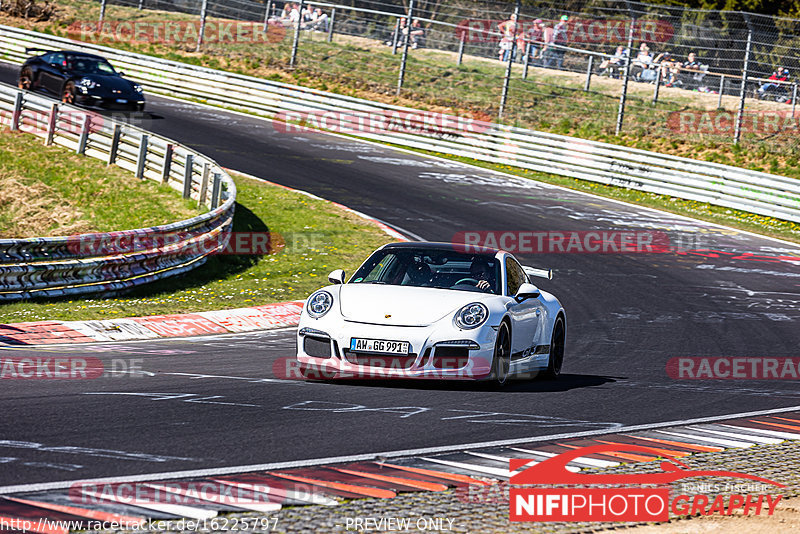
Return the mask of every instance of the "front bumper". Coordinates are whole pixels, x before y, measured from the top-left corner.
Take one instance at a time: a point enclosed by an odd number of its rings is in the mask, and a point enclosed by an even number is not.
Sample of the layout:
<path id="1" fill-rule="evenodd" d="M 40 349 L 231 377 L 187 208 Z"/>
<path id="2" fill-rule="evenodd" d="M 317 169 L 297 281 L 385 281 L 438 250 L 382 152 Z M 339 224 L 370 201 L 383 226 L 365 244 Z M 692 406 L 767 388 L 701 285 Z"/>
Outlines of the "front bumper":
<path id="1" fill-rule="evenodd" d="M 297 335 L 297 362 L 303 375 L 310 378 L 335 379 L 374 379 L 397 378 L 467 380 L 482 380 L 490 377 L 496 332 L 488 323 L 474 330 L 459 330 L 453 327 L 444 328 L 439 324 L 423 327 L 405 327 L 378 325 L 339 320 L 335 324 L 303 318 L 300 323 Z M 375 339 L 397 341 L 409 341 L 409 355 L 395 355 L 351 350 L 352 338 Z"/>

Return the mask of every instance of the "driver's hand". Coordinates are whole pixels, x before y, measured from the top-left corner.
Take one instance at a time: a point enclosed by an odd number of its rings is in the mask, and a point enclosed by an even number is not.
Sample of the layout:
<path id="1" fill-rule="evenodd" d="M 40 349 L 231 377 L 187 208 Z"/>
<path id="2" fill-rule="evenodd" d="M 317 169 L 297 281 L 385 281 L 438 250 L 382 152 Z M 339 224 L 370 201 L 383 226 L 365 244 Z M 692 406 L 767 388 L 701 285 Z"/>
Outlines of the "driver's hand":
<path id="1" fill-rule="evenodd" d="M 477 285 L 477 288 L 484 290 L 488 289 L 490 286 L 489 282 L 485 280 L 480 280 Z"/>

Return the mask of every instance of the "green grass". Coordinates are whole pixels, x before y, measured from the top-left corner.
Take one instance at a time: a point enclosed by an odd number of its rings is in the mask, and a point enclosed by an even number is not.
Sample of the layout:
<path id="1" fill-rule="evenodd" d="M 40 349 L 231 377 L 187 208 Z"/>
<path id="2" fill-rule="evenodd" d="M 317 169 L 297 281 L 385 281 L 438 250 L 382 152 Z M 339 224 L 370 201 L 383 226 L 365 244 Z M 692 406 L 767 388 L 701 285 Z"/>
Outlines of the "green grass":
<path id="1" fill-rule="evenodd" d="M 42 320 L 87 320 L 202 311 L 250 306 L 306 298 L 311 291 L 328 284 L 327 275 L 332 269 L 343 268 L 350 274 L 376 247 L 393 240 L 373 223 L 366 221 L 327 202 L 262 182 L 238 176 L 235 179 L 238 191 L 234 232 L 269 232 L 281 235 L 287 246 L 269 255 L 221 255 L 212 257 L 206 264 L 187 275 L 149 285 L 125 296 L 104 299 L 96 298 L 15 303 L 0 305 L 0 323 Z"/>
<path id="2" fill-rule="evenodd" d="M 138 180 L 129 172 L 114 166 L 109 167 L 97 160 L 77 155 L 72 151 L 56 146 L 45 147 L 40 138 L 2 128 L 0 132 L 0 237 L 11 238 L 65 235 L 94 231 L 107 231 L 140 228 L 173 222 L 192 217 L 200 213 L 195 203 L 182 199 L 180 193 L 166 186 L 147 180 Z"/>

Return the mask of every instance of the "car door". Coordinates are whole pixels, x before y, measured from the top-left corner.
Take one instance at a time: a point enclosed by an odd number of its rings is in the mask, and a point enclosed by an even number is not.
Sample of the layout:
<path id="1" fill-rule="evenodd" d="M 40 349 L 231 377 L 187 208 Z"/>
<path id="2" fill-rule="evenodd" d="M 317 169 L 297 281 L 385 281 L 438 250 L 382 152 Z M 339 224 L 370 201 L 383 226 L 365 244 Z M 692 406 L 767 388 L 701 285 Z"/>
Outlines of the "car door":
<path id="1" fill-rule="evenodd" d="M 44 62 L 40 69 L 40 75 L 39 80 L 41 87 L 50 92 L 60 96 L 61 89 L 65 78 L 63 71 L 66 58 L 64 53 L 58 52 L 47 54 L 42 58 Z"/>
<path id="2" fill-rule="evenodd" d="M 535 347 L 536 339 L 539 330 L 542 317 L 543 307 L 538 298 L 529 298 L 520 302 L 515 299 L 511 301 L 508 308 L 512 322 L 512 360 L 527 357 Z M 529 279 L 520 264 L 511 256 L 507 256 L 505 260 L 506 278 L 506 294 L 513 299 L 519 288 L 524 283 L 529 283 Z"/>

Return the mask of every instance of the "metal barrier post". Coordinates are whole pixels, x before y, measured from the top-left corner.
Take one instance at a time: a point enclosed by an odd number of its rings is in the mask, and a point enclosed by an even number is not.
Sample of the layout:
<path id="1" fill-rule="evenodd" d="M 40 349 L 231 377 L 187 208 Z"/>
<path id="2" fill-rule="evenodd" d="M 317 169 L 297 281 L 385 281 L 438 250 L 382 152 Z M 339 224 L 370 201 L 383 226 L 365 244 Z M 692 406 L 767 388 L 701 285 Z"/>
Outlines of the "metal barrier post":
<path id="1" fill-rule="evenodd" d="M 335 22 L 336 9 L 335 6 L 332 10 L 329 24 L 328 31 L 327 42 L 332 42 L 333 35 Z"/>
<path id="2" fill-rule="evenodd" d="M 458 66 L 462 65 L 463 59 L 465 41 L 463 33 L 462 36 L 459 42 L 458 55 L 457 64 Z"/>
<path id="3" fill-rule="evenodd" d="M 298 48 L 299 44 L 300 28 L 302 20 L 303 13 L 305 2 L 305 0 L 300 0 L 299 9 L 299 17 L 294 29 L 295 32 L 294 35 L 293 43 L 290 60 L 290 67 L 294 67 L 295 65 Z"/>
<path id="4" fill-rule="evenodd" d="M 525 80 L 527 79 L 529 67 L 530 57 L 530 51 L 532 47 L 529 43 L 525 45 L 526 47 L 524 54 L 523 70 L 522 79 Z"/>
<path id="5" fill-rule="evenodd" d="M 198 199 L 198 207 L 200 207 L 206 203 L 209 183 L 210 168 L 210 164 L 206 161 L 203 166 L 201 185 L 200 187 Z"/>
<path id="6" fill-rule="evenodd" d="M 168 143 L 166 146 L 163 165 L 162 168 L 162 183 L 164 184 L 168 183 L 170 175 L 171 170 L 172 160 L 174 150 L 174 146 L 172 143 Z"/>
<path id="7" fill-rule="evenodd" d="M 268 0 L 266 4 L 264 19 L 263 26 L 263 33 L 268 33 L 268 23 L 272 9 L 272 0 Z"/>
<path id="8" fill-rule="evenodd" d="M 58 107 L 59 105 L 56 103 L 52 103 L 50 113 L 48 119 L 48 123 L 45 141 L 46 146 L 52 145 L 55 133 L 56 125 L 57 121 Z"/>
<path id="9" fill-rule="evenodd" d="M 139 179 L 144 179 L 144 173 L 149 140 L 149 135 L 142 135 L 142 136 L 137 159 L 136 170 L 135 176 Z"/>
<path id="10" fill-rule="evenodd" d="M 414 0 L 410 0 L 406 21 L 406 26 L 407 34 L 404 40 L 404 45 L 397 86 L 396 95 L 399 96 L 403 85 L 406 67 L 409 46 L 411 38 L 411 32 L 412 16 L 414 5 Z"/>
<path id="11" fill-rule="evenodd" d="M 120 141 L 121 133 L 121 124 L 115 123 L 112 133 L 112 137 L 111 142 L 107 164 L 111 165 L 115 163 L 118 151 Z"/>
<path id="12" fill-rule="evenodd" d="M 587 92 L 590 90 L 591 76 L 592 78 L 594 56 L 590 55 L 588 61 L 584 91 Z"/>
<path id="13" fill-rule="evenodd" d="M 191 192 L 192 181 L 194 160 L 194 156 L 191 154 L 187 154 L 186 157 L 184 167 L 183 190 L 183 198 L 190 198 Z"/>
<path id="14" fill-rule="evenodd" d="M 91 117 L 89 114 L 85 114 L 83 118 L 81 132 L 77 149 L 75 153 L 83 155 L 86 149 L 91 122 Z"/>
<path id="15" fill-rule="evenodd" d="M 102 25 L 104 19 L 106 8 L 106 0 L 101 0 L 100 12 L 99 17 L 99 25 Z M 98 26 L 98 33 L 101 29 L 100 26 L 99 28 Z"/>
<path id="16" fill-rule="evenodd" d="M 662 79 L 662 68 L 660 63 L 657 68 L 656 78 L 652 103 L 654 105 L 657 103 Z"/>
<path id="17" fill-rule="evenodd" d="M 138 5 L 138 10 L 142 10 L 143 8 L 144 0 L 139 0 Z"/>
<path id="18" fill-rule="evenodd" d="M 734 145 L 738 144 L 741 136 L 741 127 L 743 119 L 746 94 L 746 88 L 748 69 L 752 40 L 752 28 L 749 28 L 744 59 L 743 68 L 742 80 L 740 92 L 740 101 L 736 121 L 734 136 Z M 750 27 L 750 20 L 748 16 L 744 17 Z"/>
<path id="19" fill-rule="evenodd" d="M 220 173 L 214 173 L 213 176 L 212 194 L 211 203 L 211 210 L 218 208 L 220 196 L 221 190 L 221 177 Z"/>
<path id="20" fill-rule="evenodd" d="M 636 19 L 634 17 L 631 21 L 631 26 L 629 32 L 627 47 L 628 53 L 627 57 L 625 59 L 625 67 L 622 91 L 620 96 L 620 100 L 617 120 L 615 132 L 615 135 L 620 135 L 622 128 L 624 117 L 624 113 L 626 102 L 628 85 L 629 81 L 632 59 L 631 57 L 633 45 L 633 36 L 636 23 Z"/>
<path id="21" fill-rule="evenodd" d="M 203 42 L 207 15 L 208 0 L 203 0 L 201 5 L 200 22 L 200 26 L 198 34 L 198 38 L 196 47 L 196 51 L 199 52 Z"/>
<path id="22" fill-rule="evenodd" d="M 792 106 L 792 117 L 794 117 L 796 108 L 798 92 L 798 85 L 796 82 L 793 87 Z"/>
<path id="23" fill-rule="evenodd" d="M 10 127 L 11 131 L 15 131 L 19 129 L 19 124 L 21 117 L 22 107 L 23 95 L 22 91 L 18 91 L 15 95 L 14 108 L 12 112 L 11 123 Z"/>
<path id="24" fill-rule="evenodd" d="M 400 16 L 396 20 L 392 41 L 392 55 L 396 55 L 397 51 L 397 47 L 399 40 L 399 34 Z"/>
<path id="25" fill-rule="evenodd" d="M 514 57 L 516 53 L 516 25 L 515 28 L 515 33 L 509 53 L 509 56 L 507 62 L 505 75 L 504 77 L 500 103 L 498 113 L 498 119 L 502 119 L 503 114 L 505 109 L 513 64 Z M 520 8 L 520 0 L 517 0 L 514 12 L 514 18 L 515 24 L 518 24 L 518 16 Z"/>

